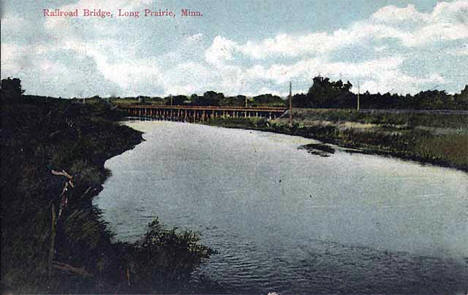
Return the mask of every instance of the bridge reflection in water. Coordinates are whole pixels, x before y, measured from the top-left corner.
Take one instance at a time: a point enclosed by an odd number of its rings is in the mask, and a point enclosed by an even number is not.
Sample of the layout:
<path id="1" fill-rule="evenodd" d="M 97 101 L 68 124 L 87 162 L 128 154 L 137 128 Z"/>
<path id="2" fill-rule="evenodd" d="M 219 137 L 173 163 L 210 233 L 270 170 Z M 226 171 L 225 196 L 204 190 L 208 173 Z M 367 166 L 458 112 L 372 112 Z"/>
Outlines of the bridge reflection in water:
<path id="1" fill-rule="evenodd" d="M 222 118 L 238 118 L 261 117 L 269 119 L 277 118 L 284 114 L 287 109 L 286 107 L 247 107 L 225 106 L 201 106 L 161 105 L 120 105 L 119 108 L 129 113 L 130 115 L 135 116 L 153 118 L 161 120 L 181 121 L 190 122 L 201 122 L 209 119 Z"/>

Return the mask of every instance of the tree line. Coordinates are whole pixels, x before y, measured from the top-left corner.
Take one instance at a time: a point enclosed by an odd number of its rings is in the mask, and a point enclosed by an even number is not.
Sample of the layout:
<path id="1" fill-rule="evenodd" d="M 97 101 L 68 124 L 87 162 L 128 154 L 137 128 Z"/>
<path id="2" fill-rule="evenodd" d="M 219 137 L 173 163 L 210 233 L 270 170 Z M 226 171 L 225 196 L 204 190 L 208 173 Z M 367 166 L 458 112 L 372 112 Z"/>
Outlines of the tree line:
<path id="1" fill-rule="evenodd" d="M 181 105 L 204 106 L 247 106 L 251 107 L 260 106 L 285 106 L 285 100 L 279 96 L 271 94 L 263 94 L 251 97 L 243 95 L 227 96 L 220 92 L 208 91 L 201 95 L 193 94 L 189 96 L 183 95 L 178 95 L 162 97 L 158 97 L 138 96 L 136 99 L 141 103 L 156 103 L 168 105 Z M 125 99 L 135 99 L 130 97 Z"/>
<path id="2" fill-rule="evenodd" d="M 378 93 L 372 94 L 367 91 L 359 95 L 360 108 L 365 109 L 459 109 L 468 110 L 468 84 L 460 93 L 450 94 L 443 90 L 424 90 L 414 95 L 408 94 L 404 95 L 387 92 L 382 94 Z M 112 97 L 107 100 L 135 100 L 141 103 L 153 103 L 169 105 L 220 106 L 288 106 L 287 97 L 283 98 L 273 94 L 263 94 L 251 97 L 243 95 L 231 96 L 225 96 L 222 92 L 208 91 L 201 95 L 193 94 L 189 96 L 185 95 L 178 95 L 162 97 L 155 97 L 143 96 L 122 98 L 118 97 Z M 317 76 L 313 78 L 313 83 L 306 93 L 293 94 L 292 101 L 293 107 L 304 108 L 357 108 L 358 94 L 351 92 L 353 86 L 348 80 L 345 84 L 342 80 L 333 81 L 326 77 Z M 18 78 L 2 79 L 2 90 L 22 93 L 21 82 Z M 93 99 L 101 99 L 98 95 Z"/>
<path id="3" fill-rule="evenodd" d="M 468 84 L 460 93 L 452 95 L 443 90 L 431 90 L 421 91 L 414 95 L 407 94 L 405 95 L 386 93 L 382 94 L 380 93 L 372 94 L 367 91 L 359 95 L 360 108 L 367 109 L 464 109 L 468 109 Z M 345 84 L 340 80 L 336 81 L 332 81 L 328 78 L 318 76 L 313 79 L 313 84 L 306 93 L 295 94 L 292 99 L 293 106 L 297 107 L 314 108 L 357 108 L 357 94 L 350 91 L 353 86 L 348 80 Z"/>

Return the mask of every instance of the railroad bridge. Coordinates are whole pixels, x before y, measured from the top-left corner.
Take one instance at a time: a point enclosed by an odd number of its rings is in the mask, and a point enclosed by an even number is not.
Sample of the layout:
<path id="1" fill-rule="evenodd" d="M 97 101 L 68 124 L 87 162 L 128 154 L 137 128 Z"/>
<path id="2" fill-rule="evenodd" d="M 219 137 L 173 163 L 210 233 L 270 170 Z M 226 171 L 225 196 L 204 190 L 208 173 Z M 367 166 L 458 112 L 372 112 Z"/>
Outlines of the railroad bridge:
<path id="1" fill-rule="evenodd" d="M 119 105 L 119 108 L 129 113 L 130 115 L 135 116 L 159 119 L 160 120 L 182 121 L 189 122 L 202 122 L 209 119 L 220 118 L 234 118 L 263 117 L 269 119 L 273 119 L 281 116 L 288 109 L 285 107 L 248 107 L 226 106 L 195 106 L 173 105 Z"/>

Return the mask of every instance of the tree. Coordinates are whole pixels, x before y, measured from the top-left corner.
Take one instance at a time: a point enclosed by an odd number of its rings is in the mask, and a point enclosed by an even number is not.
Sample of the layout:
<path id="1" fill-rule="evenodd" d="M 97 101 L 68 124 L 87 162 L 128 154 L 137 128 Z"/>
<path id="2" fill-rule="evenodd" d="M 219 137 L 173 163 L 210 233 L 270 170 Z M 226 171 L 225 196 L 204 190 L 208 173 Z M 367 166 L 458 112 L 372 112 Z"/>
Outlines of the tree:
<path id="1" fill-rule="evenodd" d="M 4 91 L 9 92 L 12 94 L 20 95 L 24 93 L 24 90 L 22 90 L 21 81 L 19 78 L 15 78 L 11 79 L 9 76 L 7 79 L 2 79 L 1 84 L 1 89 Z"/>
<path id="2" fill-rule="evenodd" d="M 218 93 L 214 91 L 206 91 L 203 96 L 192 96 L 192 105 L 207 106 L 218 106 L 220 105 L 220 101 L 224 99 L 224 94 L 222 93 Z"/>
<path id="3" fill-rule="evenodd" d="M 189 99 L 187 96 L 183 95 L 174 95 L 176 96 L 168 97 L 167 96 L 165 105 L 170 105 L 172 102 L 172 105 L 182 105 L 186 104 L 186 101 L 188 104 Z"/>
<path id="4" fill-rule="evenodd" d="M 459 94 L 455 94 L 454 96 L 454 100 L 456 104 L 459 109 L 468 109 L 468 85 L 465 85 L 465 87 Z"/>
<path id="5" fill-rule="evenodd" d="M 263 94 L 253 97 L 253 104 L 256 105 L 279 105 L 281 106 L 285 104 L 284 100 L 280 97 L 276 95 L 268 94 Z"/>
<path id="6" fill-rule="evenodd" d="M 350 92 L 352 85 L 348 80 L 345 85 L 341 80 L 335 81 L 337 82 L 332 81 L 328 78 L 318 76 L 313 78 L 313 85 L 309 89 L 307 94 L 306 105 L 308 107 L 352 107 L 354 102 L 354 94 Z"/>

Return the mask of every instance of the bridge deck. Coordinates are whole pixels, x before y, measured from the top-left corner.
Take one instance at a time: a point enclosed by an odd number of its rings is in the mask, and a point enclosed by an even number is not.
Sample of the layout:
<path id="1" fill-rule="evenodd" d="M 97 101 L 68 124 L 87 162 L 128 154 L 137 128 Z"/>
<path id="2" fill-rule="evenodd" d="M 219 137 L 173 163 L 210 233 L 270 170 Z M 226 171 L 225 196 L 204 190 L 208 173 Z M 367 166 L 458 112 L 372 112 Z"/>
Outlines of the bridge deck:
<path id="1" fill-rule="evenodd" d="M 228 111 L 251 112 L 276 112 L 283 113 L 288 109 L 285 107 L 249 107 L 227 106 L 198 106 L 176 105 L 159 105 L 151 104 L 145 105 L 141 104 L 137 105 L 133 104 L 131 105 L 118 105 L 119 108 L 126 109 L 165 109 L 180 110 L 215 111 Z"/>
<path id="2" fill-rule="evenodd" d="M 176 120 L 189 122 L 204 121 L 209 119 L 220 118 L 262 117 L 272 119 L 279 117 L 288 109 L 284 107 L 249 107 L 227 106 L 198 106 L 176 105 L 152 105 L 137 104 L 133 105 L 121 105 L 118 107 L 126 111 L 131 115 L 145 117 L 149 117 L 164 120 Z"/>

